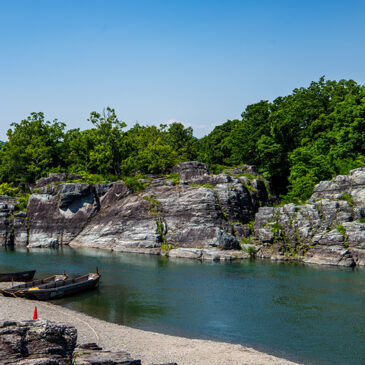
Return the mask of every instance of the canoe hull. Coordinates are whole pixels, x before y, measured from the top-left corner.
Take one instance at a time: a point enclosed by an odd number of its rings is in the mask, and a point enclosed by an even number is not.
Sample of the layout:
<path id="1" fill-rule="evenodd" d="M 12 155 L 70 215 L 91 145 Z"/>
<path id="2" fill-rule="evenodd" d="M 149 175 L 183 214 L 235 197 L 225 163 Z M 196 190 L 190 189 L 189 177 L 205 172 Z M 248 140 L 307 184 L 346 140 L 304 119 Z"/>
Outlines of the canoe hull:
<path id="1" fill-rule="evenodd" d="M 50 289 L 42 289 L 35 291 L 31 291 L 33 292 L 28 291 L 24 293 L 26 298 L 30 299 L 43 300 L 47 300 L 56 299 L 64 297 L 73 295 L 82 292 L 93 289 L 98 285 L 99 278 L 96 280 L 89 280 L 88 282 L 77 284 L 69 288 L 65 287 L 61 287 L 54 290 Z"/>
<path id="2" fill-rule="evenodd" d="M 6 273 L 0 274 L 0 282 L 22 281 L 28 281 L 32 280 L 35 274 L 36 270 L 32 270 L 30 271 L 19 272 L 13 273 Z"/>
<path id="3" fill-rule="evenodd" d="M 42 300 L 47 300 L 56 299 L 80 293 L 89 290 L 93 289 L 97 286 L 99 282 L 100 276 L 96 276 L 96 277 L 78 282 L 72 282 L 67 285 L 61 285 L 57 287 L 58 283 L 46 285 L 51 287 L 44 288 L 44 284 L 36 290 L 26 290 L 15 293 L 14 292 L 15 296 L 29 299 Z"/>
<path id="4" fill-rule="evenodd" d="M 44 279 L 38 280 L 29 281 L 23 284 L 18 285 L 8 288 L 0 289 L 0 293 L 4 295 L 9 297 L 11 296 L 15 296 L 22 291 L 29 289 L 29 288 L 36 287 L 58 281 L 65 280 L 68 278 L 66 274 L 60 275 L 58 274 Z"/>

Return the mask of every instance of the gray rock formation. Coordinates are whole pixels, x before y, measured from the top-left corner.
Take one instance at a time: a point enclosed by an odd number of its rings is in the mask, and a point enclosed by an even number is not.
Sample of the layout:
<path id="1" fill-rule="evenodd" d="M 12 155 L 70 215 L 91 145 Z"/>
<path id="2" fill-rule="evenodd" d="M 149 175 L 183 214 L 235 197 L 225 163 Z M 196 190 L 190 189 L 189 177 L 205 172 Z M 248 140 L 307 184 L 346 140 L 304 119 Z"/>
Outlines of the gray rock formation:
<path id="1" fill-rule="evenodd" d="M 122 351 L 118 351 L 114 352 L 110 351 L 106 351 L 101 348 L 95 343 L 87 343 L 89 344 L 80 345 L 74 350 L 73 357 L 73 361 L 72 365 L 141 365 L 141 361 L 132 358 L 128 352 Z"/>
<path id="2" fill-rule="evenodd" d="M 37 365 L 141 365 L 141 361 L 137 359 L 133 359 L 128 352 L 122 351 L 108 351 L 104 350 L 95 343 L 89 343 L 76 346 L 77 335 L 77 331 L 75 327 L 63 325 L 41 320 L 34 321 L 24 321 L 20 322 L 12 321 L 0 321 L 0 364 Z M 161 365 L 177 365 L 176 363 L 160 364 Z"/>
<path id="3" fill-rule="evenodd" d="M 246 224 L 252 219 L 259 206 L 267 202 L 268 198 L 265 184 L 256 178 L 251 181 L 241 181 L 239 177 L 231 176 L 227 174 L 210 175 L 205 165 L 197 162 L 187 162 L 175 166 L 172 171 L 181 175 L 179 184 L 174 184 L 172 179 L 157 178 L 151 181 L 146 189 L 138 193 L 132 193 L 123 183 L 115 183 L 100 201 L 100 211 L 77 236 L 69 244 L 75 246 L 106 248 L 123 251 L 154 253 L 163 245 L 169 245 L 177 247 L 203 249 L 201 248 L 238 249 L 240 238 L 250 233 Z"/>
<path id="4" fill-rule="evenodd" d="M 0 321 L 0 364 L 34 364 L 65 365 L 71 364 L 72 354 L 76 344 L 77 332 L 74 327 L 54 324 L 50 322 L 40 321 L 26 321 L 22 322 L 4 321 Z"/>
<path id="5" fill-rule="evenodd" d="M 111 184 L 106 184 L 92 185 L 84 183 L 57 183 L 53 182 L 47 185 L 37 185 L 34 189 L 38 193 L 34 193 L 30 196 L 27 209 L 28 224 L 29 230 L 28 247 L 53 247 L 63 244 L 67 244 L 80 233 L 90 220 L 100 209 L 100 199 L 111 186 Z"/>
<path id="6" fill-rule="evenodd" d="M 14 214 L 17 202 L 13 198 L 4 197 L 0 202 L 0 233 L 2 237 L 1 245 L 12 244 L 31 247 L 52 247 L 68 244 L 75 246 L 93 247 L 140 253 L 159 254 L 162 245 L 164 251 L 174 248 L 182 248 L 204 250 L 211 249 L 212 253 L 198 254 L 201 259 L 215 257 L 217 250 L 239 249 L 239 240 L 251 233 L 247 224 L 252 220 L 259 207 L 269 202 L 266 182 L 258 175 L 253 167 L 247 166 L 216 175 L 210 174 L 205 164 L 193 161 L 179 164 L 171 170 L 174 177 L 152 177 L 143 181 L 146 187 L 144 191 L 134 192 L 122 182 L 103 184 L 89 184 L 80 182 L 80 176 L 69 174 L 52 174 L 37 181 L 32 188 L 32 194 L 29 199 L 27 211 Z M 187 257 L 189 251 L 177 250 L 170 255 Z M 220 253 L 219 258 L 228 259 Z M 246 169 L 249 173 L 245 177 Z"/>
<path id="7" fill-rule="evenodd" d="M 14 243 L 14 213 L 17 202 L 16 200 L 8 196 L 0 195 L 0 246 L 11 245 Z"/>
<path id="8" fill-rule="evenodd" d="M 205 164 L 193 161 L 179 164 L 172 169 L 173 177 L 148 177 L 143 181 L 145 189 L 135 193 L 122 182 L 103 184 L 89 184 L 80 182 L 80 176 L 67 174 L 53 174 L 38 181 L 33 187 L 26 212 L 16 212 L 17 200 L 0 195 L 0 245 L 13 245 L 35 247 L 49 247 L 68 244 L 75 246 L 103 248 L 117 251 L 167 255 L 171 257 L 196 258 L 203 260 L 232 260 L 247 257 L 254 253 L 259 257 L 265 257 L 277 260 L 298 260 L 308 263 L 324 264 L 344 266 L 365 265 L 365 222 L 365 183 L 365 169 L 352 170 L 349 176 L 338 176 L 330 181 L 323 181 L 317 185 L 311 198 L 303 205 L 288 204 L 281 207 L 265 207 L 270 201 L 267 182 L 258 175 L 254 167 L 246 166 L 227 170 L 219 175 L 210 174 Z M 239 251 L 242 238 L 246 252 Z M 250 231 L 255 216 L 254 232 Z M 257 244 L 253 247 L 250 240 Z"/>
<path id="9" fill-rule="evenodd" d="M 351 171 L 349 176 L 340 175 L 329 181 L 322 181 L 315 187 L 313 195 L 304 205 L 298 206 L 287 204 L 280 208 L 266 207 L 260 208 L 255 220 L 254 239 L 262 244 L 257 256 L 280 260 L 295 259 L 308 263 L 335 265 L 344 266 L 365 265 L 365 223 L 361 223 L 365 217 L 365 169 L 361 168 Z"/>
<path id="10" fill-rule="evenodd" d="M 26 212 L 15 213 L 17 200 L 4 196 L 0 200 L 0 244 L 34 247 L 55 247 L 59 245 L 67 245 L 110 249 L 121 251 L 155 254 L 163 253 L 175 257 L 196 257 L 209 260 L 226 260 L 243 256 L 236 253 L 231 255 L 217 254 L 217 250 L 225 250 L 240 249 L 239 244 L 241 238 L 249 235 L 251 231 L 247 223 L 252 221 L 259 207 L 268 203 L 269 199 L 266 182 L 260 177 L 252 166 L 245 166 L 216 175 L 210 174 L 205 164 L 193 161 L 179 164 L 172 169 L 171 174 L 164 177 L 147 177 L 143 182 L 146 189 L 135 193 L 122 182 L 103 184 L 89 184 L 81 182 L 81 176 L 70 174 L 52 174 L 39 180 L 33 185 Z M 193 250 L 199 250 L 199 255 L 193 254 Z"/>

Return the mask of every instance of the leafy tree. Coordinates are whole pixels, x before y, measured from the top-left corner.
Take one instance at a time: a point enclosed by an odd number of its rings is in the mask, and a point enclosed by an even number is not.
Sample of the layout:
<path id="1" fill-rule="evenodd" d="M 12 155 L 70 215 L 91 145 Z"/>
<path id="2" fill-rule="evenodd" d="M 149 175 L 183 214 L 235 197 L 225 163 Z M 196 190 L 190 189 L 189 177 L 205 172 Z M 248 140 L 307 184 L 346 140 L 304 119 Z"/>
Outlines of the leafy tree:
<path id="1" fill-rule="evenodd" d="M 155 126 L 142 127 L 137 124 L 132 129 L 127 132 L 124 142 L 125 149 L 128 150 L 128 157 L 122 161 L 122 171 L 124 175 L 127 175 L 139 172 L 156 174 L 164 171 L 168 168 L 179 162 L 178 154 L 174 148 L 167 142 L 166 133 L 164 132 L 164 128 L 160 129 Z"/>
<path id="2" fill-rule="evenodd" d="M 12 123 L 11 125 L 14 129 L 9 129 L 7 133 L 8 141 L 4 143 L 1 157 L 0 174 L 0 181 L 12 183 L 25 187 L 52 169 L 52 167 L 64 167 L 64 162 L 62 145 L 64 134 L 64 129 L 65 125 L 55 120 L 53 122 L 45 121 L 43 113 L 32 113 L 29 117 L 19 123 Z"/>
<path id="3" fill-rule="evenodd" d="M 107 107 L 102 114 L 96 112 L 92 112 L 89 119 L 96 128 L 91 135 L 92 139 L 93 147 L 90 151 L 88 164 L 91 171 L 100 174 L 106 174 L 111 173 L 119 177 L 121 172 L 120 168 L 123 157 L 121 149 L 121 141 L 124 134 L 123 129 L 127 125 L 123 122 L 119 121 L 113 108 Z"/>

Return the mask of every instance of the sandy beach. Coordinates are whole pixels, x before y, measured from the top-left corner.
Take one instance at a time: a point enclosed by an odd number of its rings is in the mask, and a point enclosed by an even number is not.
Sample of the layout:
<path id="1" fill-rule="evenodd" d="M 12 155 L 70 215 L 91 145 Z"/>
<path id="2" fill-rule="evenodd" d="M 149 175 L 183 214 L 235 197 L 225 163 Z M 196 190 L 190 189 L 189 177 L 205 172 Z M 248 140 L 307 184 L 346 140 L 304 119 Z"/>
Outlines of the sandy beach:
<path id="1" fill-rule="evenodd" d="M 38 313 L 38 318 L 75 326 L 78 331 L 78 343 L 95 342 L 105 349 L 112 350 L 124 350 L 130 352 L 132 357 L 141 359 L 144 364 L 170 362 L 176 362 L 180 365 L 191 365 L 198 364 L 211 365 L 234 364 L 294 364 L 293 362 L 263 353 L 250 348 L 235 344 L 196 339 L 192 339 L 145 331 L 111 323 L 49 303 L 15 298 L 10 298 L 0 295 L 0 319 L 11 320 L 27 320 L 32 319 L 35 305 L 37 305 Z"/>

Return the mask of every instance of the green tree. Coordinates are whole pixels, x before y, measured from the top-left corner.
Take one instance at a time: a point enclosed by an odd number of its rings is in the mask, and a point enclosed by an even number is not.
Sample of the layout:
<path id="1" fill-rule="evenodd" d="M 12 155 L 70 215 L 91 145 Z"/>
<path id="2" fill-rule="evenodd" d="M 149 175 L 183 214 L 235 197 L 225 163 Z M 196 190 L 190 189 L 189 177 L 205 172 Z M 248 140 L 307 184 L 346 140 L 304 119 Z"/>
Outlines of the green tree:
<path id="1" fill-rule="evenodd" d="M 9 129 L 7 133 L 8 139 L 3 146 L 3 151 L 1 156 L 0 175 L 0 181 L 12 183 L 26 188 L 37 179 L 43 176 L 56 167 L 60 169 L 64 168 L 64 155 L 62 145 L 63 141 L 65 124 L 61 123 L 56 120 L 52 122 L 45 120 L 43 113 L 32 113 L 29 117 L 19 123 L 11 123 L 13 129 Z"/>
<path id="2" fill-rule="evenodd" d="M 121 173 L 121 162 L 123 158 L 122 149 L 121 147 L 124 134 L 123 130 L 126 126 L 126 124 L 118 119 L 113 108 L 107 107 L 102 114 L 95 112 L 90 113 L 90 118 L 87 120 L 91 121 L 96 128 L 91 135 L 92 143 L 92 149 L 90 149 L 88 166 L 90 171 L 96 173 L 104 175 L 109 174 L 113 174 L 119 177 Z"/>

